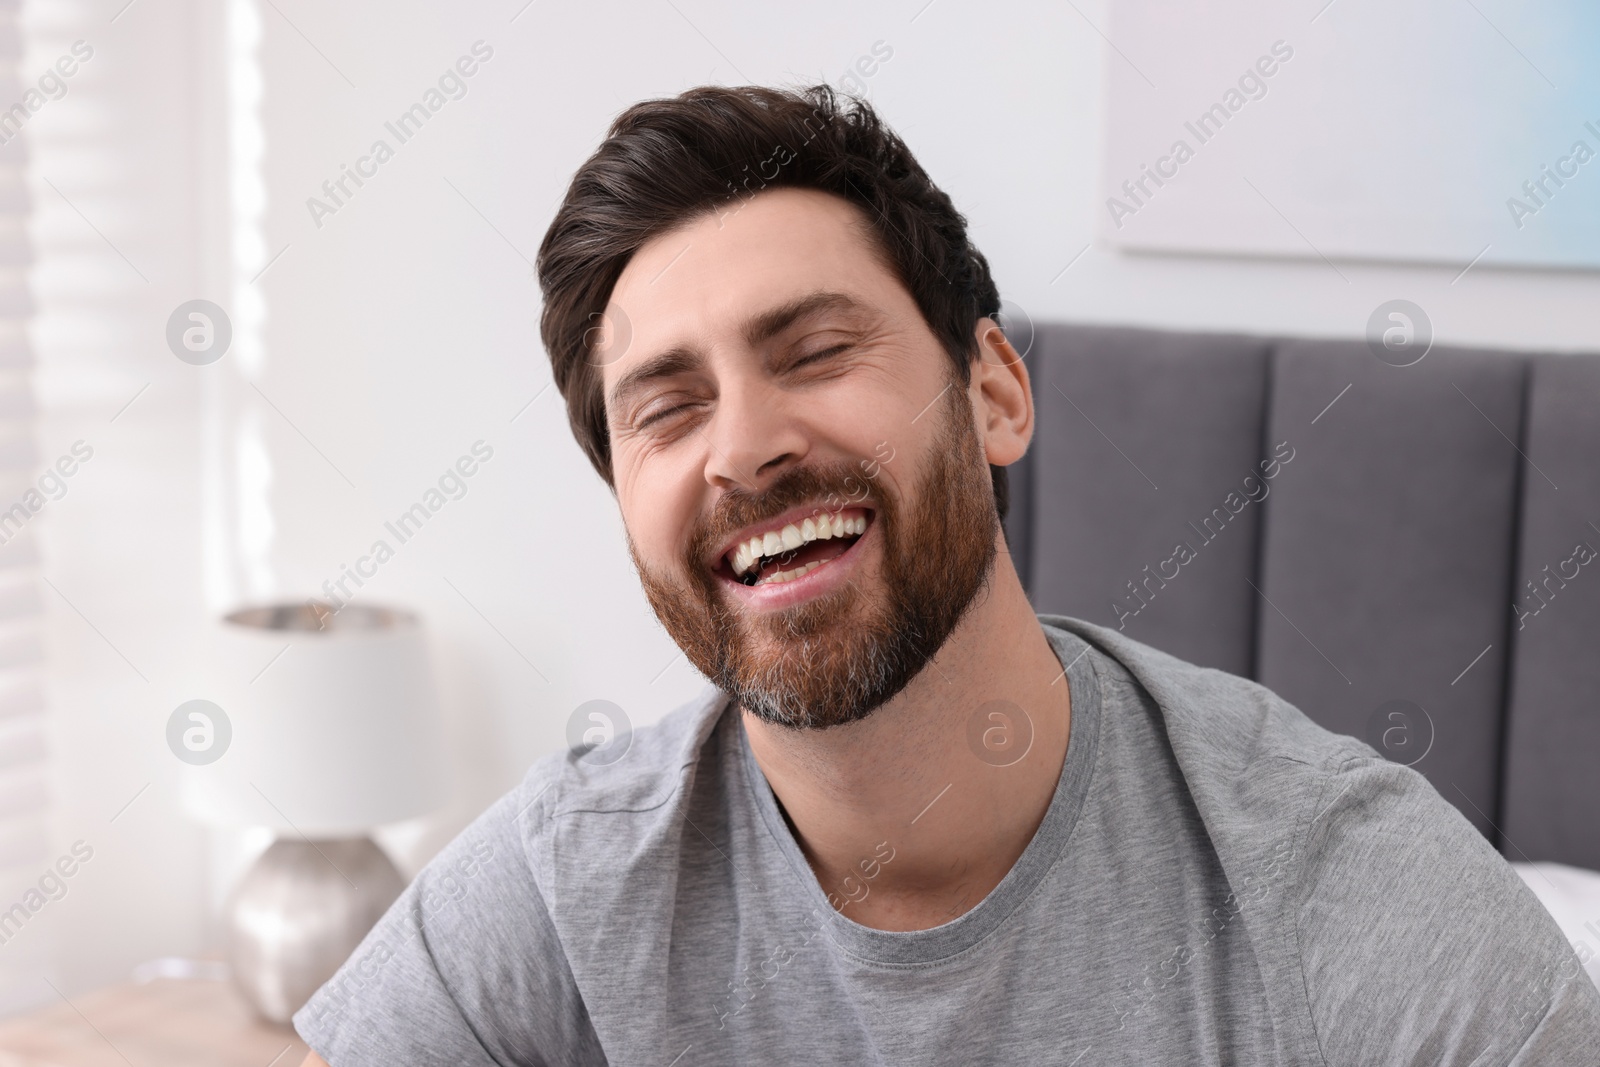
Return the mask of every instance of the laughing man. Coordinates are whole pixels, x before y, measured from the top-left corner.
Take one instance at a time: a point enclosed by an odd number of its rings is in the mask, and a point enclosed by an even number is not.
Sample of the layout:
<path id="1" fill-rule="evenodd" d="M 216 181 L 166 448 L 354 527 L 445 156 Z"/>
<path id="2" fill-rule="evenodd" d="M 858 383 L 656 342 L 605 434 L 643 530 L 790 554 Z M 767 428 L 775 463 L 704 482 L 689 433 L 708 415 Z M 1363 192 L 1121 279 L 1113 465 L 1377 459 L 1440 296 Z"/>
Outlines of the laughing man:
<path id="1" fill-rule="evenodd" d="M 1321 728 L 1258 684 L 1178 661 L 1099 626 L 1033 612 L 1005 547 L 1006 467 L 1024 454 L 1034 427 L 1028 372 L 997 325 L 997 287 L 952 203 L 867 105 L 816 90 L 704 89 L 630 107 L 574 179 L 539 252 L 544 342 L 579 445 L 615 494 L 644 591 L 664 627 L 714 688 L 631 737 L 546 758 L 425 868 L 344 968 L 295 1018 L 317 1064 L 357 1065 L 1174 1064 L 1580 1064 L 1600 1059 L 1600 997 L 1557 927 L 1507 864 L 1418 774 Z"/>

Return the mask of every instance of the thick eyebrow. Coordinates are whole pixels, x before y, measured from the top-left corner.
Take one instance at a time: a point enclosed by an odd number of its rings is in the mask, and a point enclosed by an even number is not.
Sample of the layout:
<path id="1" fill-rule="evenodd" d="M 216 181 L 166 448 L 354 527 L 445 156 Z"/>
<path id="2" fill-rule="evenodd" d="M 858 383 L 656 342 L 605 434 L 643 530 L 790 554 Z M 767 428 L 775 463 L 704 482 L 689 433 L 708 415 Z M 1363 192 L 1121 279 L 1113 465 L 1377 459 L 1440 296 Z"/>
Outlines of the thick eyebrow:
<path id="1" fill-rule="evenodd" d="M 627 372 L 614 386 L 606 403 L 607 409 L 616 410 L 636 394 L 645 390 L 652 381 L 673 376 L 697 369 L 703 364 L 703 357 L 700 351 L 682 346 L 676 346 L 645 360 Z"/>
<path id="2" fill-rule="evenodd" d="M 817 291 L 756 315 L 746 323 L 743 331 L 746 342 L 754 348 L 800 320 L 825 311 L 861 312 L 866 310 L 866 305 L 845 293 L 833 291 Z"/>
<path id="3" fill-rule="evenodd" d="M 833 291 L 818 291 L 800 297 L 751 317 L 742 328 L 743 337 L 753 347 L 758 346 L 802 319 L 827 311 L 863 312 L 867 306 L 845 293 Z M 703 363 L 703 352 L 684 346 L 674 346 L 643 361 L 623 375 L 613 387 L 607 402 L 607 408 L 618 408 L 654 381 L 698 369 Z"/>

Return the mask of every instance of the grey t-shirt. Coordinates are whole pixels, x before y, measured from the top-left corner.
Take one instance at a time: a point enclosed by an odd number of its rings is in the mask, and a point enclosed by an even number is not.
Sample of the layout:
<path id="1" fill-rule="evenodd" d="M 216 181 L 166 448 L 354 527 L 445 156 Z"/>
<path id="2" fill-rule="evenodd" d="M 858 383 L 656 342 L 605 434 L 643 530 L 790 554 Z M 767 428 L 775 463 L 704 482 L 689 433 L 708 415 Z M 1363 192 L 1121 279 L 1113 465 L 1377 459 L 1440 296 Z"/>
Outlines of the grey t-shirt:
<path id="1" fill-rule="evenodd" d="M 300 1034 L 332 1067 L 521 1064 L 681 1067 L 811 1063 L 904 1065 L 1061 1064 L 1567 1065 L 1600 1062 L 1600 995 L 1535 897 L 1481 836 L 1414 771 L 1385 761 L 1363 743 L 1323 731 L 1262 686 L 1186 664 L 1103 628 L 1061 617 L 1040 616 L 1070 684 L 1073 723 L 1062 775 L 1041 826 L 1006 878 L 971 910 L 930 930 L 891 933 L 862 926 L 835 910 L 800 851 L 749 748 L 740 717 L 716 691 L 637 732 L 624 759 L 599 767 L 561 753 L 546 758 L 426 867 L 334 979 L 294 1018 Z M 876 852 L 876 862 L 892 864 L 893 839 Z"/>

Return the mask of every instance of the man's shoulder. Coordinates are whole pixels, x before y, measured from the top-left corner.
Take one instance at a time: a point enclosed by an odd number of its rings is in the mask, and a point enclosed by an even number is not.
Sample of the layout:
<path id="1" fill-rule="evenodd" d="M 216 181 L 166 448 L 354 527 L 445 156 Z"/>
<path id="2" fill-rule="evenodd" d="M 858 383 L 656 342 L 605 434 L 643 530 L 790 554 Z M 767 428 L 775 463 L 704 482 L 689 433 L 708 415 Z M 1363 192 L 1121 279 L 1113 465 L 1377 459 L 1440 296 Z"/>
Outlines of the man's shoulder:
<path id="1" fill-rule="evenodd" d="M 1289 702 L 1261 684 L 1227 672 L 1190 663 L 1106 627 L 1063 616 L 1040 615 L 1041 623 L 1076 635 L 1113 662 L 1116 673 L 1144 691 L 1155 704 L 1166 727 L 1167 735 L 1186 771 L 1213 772 L 1231 779 L 1251 768 L 1261 770 L 1276 762 L 1300 767 L 1299 774 L 1317 777 L 1355 760 L 1383 760 L 1374 750 L 1358 740 L 1319 727 Z"/>
<path id="2" fill-rule="evenodd" d="M 1551 918 L 1489 843 L 1418 771 L 1385 759 L 1362 741 L 1323 730 L 1287 701 L 1255 682 L 1182 661 L 1106 628 L 1052 615 L 1040 621 L 1075 634 L 1112 660 L 1113 684 L 1135 684 L 1153 701 L 1179 769 L 1234 890 L 1225 908 L 1237 911 L 1252 932 L 1275 1009 L 1306 1021 L 1304 1052 L 1331 1062 L 1386 1062 L 1395 1048 L 1428 1048 L 1442 1040 L 1501 1052 L 1503 1063 L 1520 1047 L 1534 1048 L 1533 1029 L 1554 1018 L 1552 1043 L 1593 1031 L 1600 1002 L 1584 983 L 1570 980 L 1576 961 Z M 1488 1000 L 1469 992 L 1491 990 Z"/>
<path id="3" fill-rule="evenodd" d="M 551 899 L 562 881 L 588 869 L 616 869 L 618 864 L 647 859 L 639 842 L 659 835 L 659 824 L 672 818 L 677 797 L 693 779 L 706 738 L 715 728 L 728 701 L 725 695 L 710 688 L 653 722 L 632 730 L 616 706 L 595 705 L 596 721 L 583 718 L 579 744 L 563 746 L 533 762 L 518 783 L 483 810 L 430 860 L 417 879 L 425 892 L 431 879 L 451 878 L 476 885 L 478 870 L 496 872 L 483 892 L 525 894 L 529 877 L 540 895 Z M 472 917 L 456 908 L 456 914 L 435 919 L 467 920 Z M 508 865 L 502 857 L 509 853 L 515 860 Z M 555 837 L 563 838 L 559 857 Z"/>
<path id="4" fill-rule="evenodd" d="M 1272 690 L 1246 678 L 1189 663 L 1104 627 L 1060 616 L 1041 616 L 1041 622 L 1075 634 L 1101 653 L 1110 670 L 1102 685 L 1131 687 L 1154 706 L 1167 745 L 1214 842 L 1225 853 L 1248 856 L 1265 847 L 1292 849 L 1301 860 L 1307 843 L 1332 817 L 1344 813 L 1346 827 L 1379 836 L 1394 829 L 1385 820 L 1404 820 L 1407 832 L 1482 839 L 1420 772 L 1386 759 L 1363 741 L 1324 729 Z"/>
<path id="5" fill-rule="evenodd" d="M 727 695 L 710 686 L 652 723 L 635 728 L 617 721 L 624 713 L 614 705 L 596 704 L 591 711 L 578 708 L 576 729 L 583 732 L 571 743 L 534 761 L 516 787 L 502 799 L 502 805 L 535 823 L 574 813 L 646 813 L 666 805 L 696 771 L 704 745 L 726 708 Z"/>

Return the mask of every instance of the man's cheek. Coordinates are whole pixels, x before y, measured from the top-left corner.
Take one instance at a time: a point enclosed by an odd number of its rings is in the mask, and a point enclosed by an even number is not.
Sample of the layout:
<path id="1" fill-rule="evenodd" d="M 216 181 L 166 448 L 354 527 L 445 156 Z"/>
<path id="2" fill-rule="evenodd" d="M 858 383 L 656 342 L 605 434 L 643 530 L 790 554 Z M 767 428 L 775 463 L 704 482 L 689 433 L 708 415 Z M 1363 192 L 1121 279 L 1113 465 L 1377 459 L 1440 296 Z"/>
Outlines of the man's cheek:
<path id="1" fill-rule="evenodd" d="M 671 507 L 667 502 L 651 497 L 631 497 L 619 490 L 619 505 L 624 523 L 628 547 L 636 567 L 648 570 L 654 577 L 677 584 L 685 580 L 693 580 L 694 575 L 683 573 L 686 566 L 701 570 L 703 562 L 693 558 L 690 539 L 694 524 L 690 513 Z"/>

